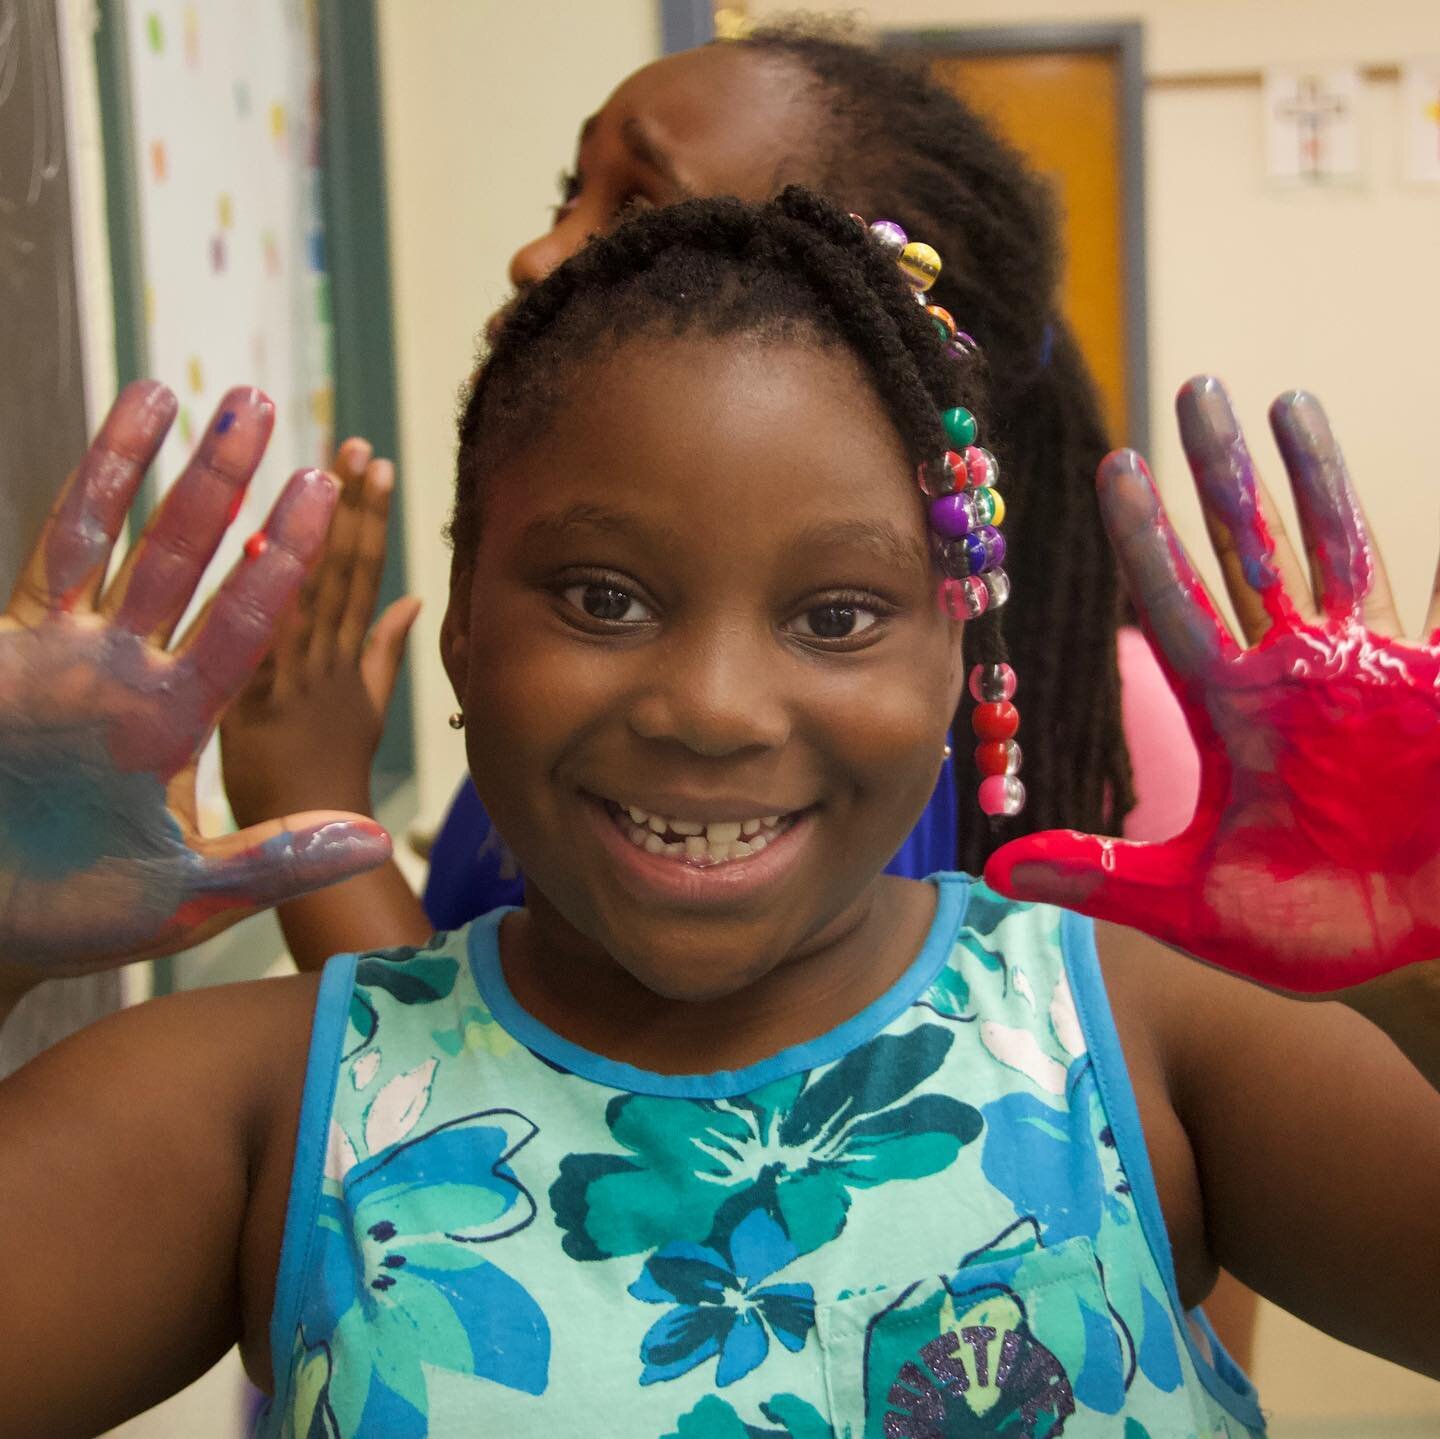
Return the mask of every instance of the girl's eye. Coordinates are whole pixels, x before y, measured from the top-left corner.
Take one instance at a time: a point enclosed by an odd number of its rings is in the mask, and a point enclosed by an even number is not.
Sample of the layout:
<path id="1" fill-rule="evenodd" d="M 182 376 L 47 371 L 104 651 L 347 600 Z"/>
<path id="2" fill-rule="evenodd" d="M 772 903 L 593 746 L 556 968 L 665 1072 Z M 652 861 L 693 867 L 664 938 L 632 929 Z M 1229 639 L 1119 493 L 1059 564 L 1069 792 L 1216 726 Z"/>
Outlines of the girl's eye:
<path id="1" fill-rule="evenodd" d="M 561 598 L 590 618 L 603 623 L 632 624 L 643 622 L 653 618 L 649 609 L 629 592 L 611 583 L 594 581 L 568 586 L 561 591 Z"/>
<path id="2" fill-rule="evenodd" d="M 878 617 L 874 611 L 857 603 L 847 602 L 834 602 L 806 610 L 792 622 L 792 631 L 803 638 L 825 640 L 839 640 L 855 638 L 876 624 Z"/>

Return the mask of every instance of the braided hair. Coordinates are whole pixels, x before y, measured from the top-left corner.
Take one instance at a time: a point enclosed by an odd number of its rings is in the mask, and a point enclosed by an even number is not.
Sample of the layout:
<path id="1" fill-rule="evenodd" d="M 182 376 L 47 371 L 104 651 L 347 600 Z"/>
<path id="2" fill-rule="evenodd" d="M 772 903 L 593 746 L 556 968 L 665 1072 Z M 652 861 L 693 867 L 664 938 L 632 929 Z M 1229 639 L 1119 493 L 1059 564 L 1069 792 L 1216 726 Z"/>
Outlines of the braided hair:
<path id="1" fill-rule="evenodd" d="M 1007 507 L 1008 567 L 1014 586 L 1005 622 L 1022 691 L 1027 809 L 1006 835 L 1055 826 L 1114 834 L 1135 800 L 1122 728 L 1115 637 L 1121 614 L 1121 588 L 1093 490 L 1096 466 L 1109 446 L 1092 380 L 1056 305 L 1060 257 L 1053 203 L 1047 187 L 990 127 L 916 65 L 852 42 L 833 22 L 798 21 L 756 30 L 737 47 L 797 69 L 827 121 L 811 128 L 813 150 L 794 173 L 846 209 L 893 220 L 940 251 L 945 265 L 932 295 L 985 352 L 993 438 Z M 970 797 L 971 778 L 957 765 L 960 801 L 959 867 L 976 872 L 993 842 Z"/>
<path id="2" fill-rule="evenodd" d="M 855 219 L 806 189 L 791 185 L 774 201 L 756 205 L 729 198 L 698 199 L 643 212 L 590 243 L 520 298 L 475 377 L 460 418 L 456 497 L 449 530 L 457 573 L 463 573 L 478 545 L 487 479 L 548 414 L 560 408 L 586 361 L 638 336 L 727 335 L 846 347 L 858 358 L 895 426 L 911 464 L 934 463 L 950 446 L 940 415 L 960 403 L 983 420 L 983 362 L 950 353 L 896 266 Z M 966 626 L 965 647 L 975 662 L 998 663 L 1006 657 L 997 607 Z"/>

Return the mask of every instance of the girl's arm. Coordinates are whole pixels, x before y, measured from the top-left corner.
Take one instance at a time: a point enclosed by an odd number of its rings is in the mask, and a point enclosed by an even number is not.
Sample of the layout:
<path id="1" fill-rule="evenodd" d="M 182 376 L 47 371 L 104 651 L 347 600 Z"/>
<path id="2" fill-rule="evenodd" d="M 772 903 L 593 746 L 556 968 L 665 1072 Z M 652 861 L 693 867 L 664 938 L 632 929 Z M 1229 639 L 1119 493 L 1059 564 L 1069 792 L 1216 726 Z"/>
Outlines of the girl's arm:
<path id="1" fill-rule="evenodd" d="M 1182 435 L 1248 648 L 1237 643 L 1180 548 L 1141 457 L 1120 451 L 1101 465 L 1102 510 L 1135 603 L 1183 708 L 1201 756 L 1200 796 L 1189 828 L 1164 844 L 1135 844 L 1053 831 L 1004 846 L 987 865 L 987 878 L 1007 895 L 1052 901 L 1139 929 L 1176 948 L 1280 991 L 1339 999 L 1386 1026 L 1431 1081 L 1440 1085 L 1440 658 L 1440 589 L 1420 641 L 1403 639 L 1379 556 L 1324 413 L 1312 397 L 1296 391 L 1277 400 L 1270 415 L 1295 494 L 1309 564 L 1302 565 L 1273 519 L 1227 397 L 1213 379 L 1185 386 L 1178 402 Z"/>
<path id="2" fill-rule="evenodd" d="M 1101 924 L 1096 935 L 1113 1010 L 1138 1097 L 1186 1302 L 1200 1299 L 1217 1262 L 1283 1308 L 1336 1338 L 1440 1379 L 1440 1097 L 1379 1030 L 1340 1003 L 1307 1003 L 1279 996 L 1173 953 L 1133 930 Z"/>
<path id="3" fill-rule="evenodd" d="M 111 1016 L 45 1052 L 0 1085 L 0 1211 L 5 1239 L 4 1302 L 0 1332 L 0 1439 L 65 1439 L 102 1433 L 180 1390 L 240 1341 L 250 1374 L 262 1385 L 270 1382 L 266 1340 L 316 981 L 301 977 L 180 994 Z"/>

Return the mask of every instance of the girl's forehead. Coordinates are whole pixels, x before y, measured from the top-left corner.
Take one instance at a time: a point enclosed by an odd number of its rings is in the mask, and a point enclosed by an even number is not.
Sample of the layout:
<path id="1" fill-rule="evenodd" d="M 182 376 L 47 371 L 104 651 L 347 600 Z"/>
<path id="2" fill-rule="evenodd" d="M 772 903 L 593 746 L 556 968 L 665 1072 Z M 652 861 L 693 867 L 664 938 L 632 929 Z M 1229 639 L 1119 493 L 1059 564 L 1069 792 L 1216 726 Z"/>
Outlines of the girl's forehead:
<path id="1" fill-rule="evenodd" d="M 497 474 L 495 508 L 520 526 L 540 511 L 600 502 L 657 516 L 702 535 L 757 526 L 776 535 L 833 517 L 885 519 L 919 534 L 922 516 L 903 442 L 855 356 L 837 347 L 727 336 L 633 340 L 587 366 L 540 435 Z"/>

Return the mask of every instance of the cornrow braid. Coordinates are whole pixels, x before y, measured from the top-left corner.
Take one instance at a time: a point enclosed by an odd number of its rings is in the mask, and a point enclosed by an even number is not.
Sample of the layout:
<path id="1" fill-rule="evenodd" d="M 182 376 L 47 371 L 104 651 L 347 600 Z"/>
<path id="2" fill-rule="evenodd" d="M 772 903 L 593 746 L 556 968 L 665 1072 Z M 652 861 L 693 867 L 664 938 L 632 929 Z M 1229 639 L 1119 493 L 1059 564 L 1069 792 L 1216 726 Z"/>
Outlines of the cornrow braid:
<path id="1" fill-rule="evenodd" d="M 844 25 L 811 19 L 759 29 L 734 48 L 787 71 L 780 82 L 806 93 L 818 114 L 807 130 L 814 148 L 789 168 L 841 208 L 893 220 L 940 251 L 945 266 L 931 294 L 984 349 L 991 416 L 985 431 L 1001 464 L 1013 596 L 1004 616 L 1021 690 L 1028 806 L 1006 833 L 1058 826 L 1113 834 L 1135 801 L 1121 718 L 1115 635 L 1121 616 L 1120 584 L 1094 496 L 1094 470 L 1109 446 L 1094 388 L 1077 347 L 1056 308 L 1060 256 L 1051 195 L 1018 154 L 919 65 L 854 42 Z M 995 840 L 973 806 L 966 767 L 958 766 L 960 830 L 957 867 L 977 871 Z M 996 628 L 974 625 L 973 642 L 981 649 L 1004 644 Z M 956 729 L 968 729 L 969 696 L 965 696 Z"/>

